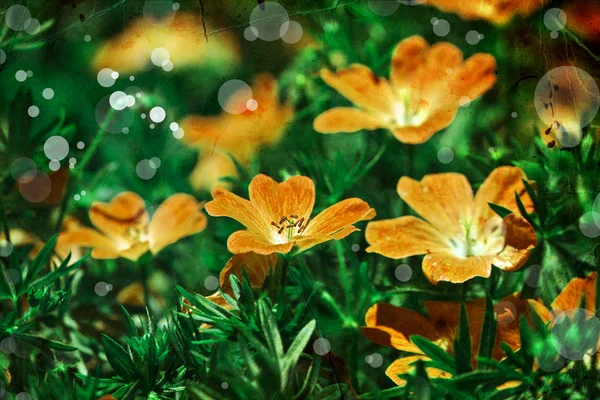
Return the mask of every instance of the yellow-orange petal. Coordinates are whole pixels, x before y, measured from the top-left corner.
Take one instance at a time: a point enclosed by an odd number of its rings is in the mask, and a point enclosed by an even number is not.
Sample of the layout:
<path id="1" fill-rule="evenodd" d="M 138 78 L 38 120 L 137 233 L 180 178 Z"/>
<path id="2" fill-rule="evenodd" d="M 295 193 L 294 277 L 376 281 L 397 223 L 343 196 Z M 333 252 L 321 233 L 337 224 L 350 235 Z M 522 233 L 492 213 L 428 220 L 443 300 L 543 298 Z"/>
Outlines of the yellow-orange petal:
<path id="1" fill-rule="evenodd" d="M 480 20 L 486 20 L 495 24 L 502 25 L 508 23 L 513 17 L 517 15 L 525 17 L 542 7 L 548 0 L 509 0 L 493 1 L 467 0 L 462 1 L 450 0 L 428 0 L 427 4 L 434 6 L 446 12 L 455 13 L 464 19 L 469 20 L 475 19 Z"/>
<path id="2" fill-rule="evenodd" d="M 442 105 L 453 104 L 455 108 L 457 107 L 455 94 L 451 93 L 451 87 L 448 83 L 455 78 L 454 71 L 462 68 L 462 63 L 463 59 L 461 50 L 452 44 L 445 42 L 438 42 L 433 45 L 426 51 L 424 61 L 417 72 L 412 78 L 408 85 L 414 92 L 413 102 L 419 102 L 423 100 L 430 104 L 434 109 Z"/>
<path id="3" fill-rule="evenodd" d="M 137 242 L 130 247 L 120 252 L 119 256 L 128 259 L 132 261 L 136 261 L 147 252 L 149 251 L 149 242 Z M 99 255 L 103 249 L 95 249 L 92 253 L 92 257 L 97 258 L 102 258 Z M 93 254 L 96 252 L 96 255 Z"/>
<path id="4" fill-rule="evenodd" d="M 585 306 L 586 310 L 596 313 L 595 303 L 596 299 L 596 285 L 597 273 L 593 272 L 583 279 L 578 277 L 571 280 L 551 304 L 551 307 L 556 309 L 565 310 L 580 307 L 582 298 L 585 294 Z"/>
<path id="5" fill-rule="evenodd" d="M 416 355 L 414 356 L 410 356 L 402 357 L 394 361 L 386 370 L 386 375 L 391 379 L 399 386 L 404 386 L 407 382 L 397 375 L 407 374 L 413 371 L 416 366 L 416 362 L 420 360 L 429 361 L 430 358 L 420 355 Z M 432 367 L 425 367 L 426 371 L 429 378 L 452 378 L 451 374 L 445 371 Z"/>
<path id="6" fill-rule="evenodd" d="M 365 236 L 370 246 L 365 251 L 380 254 L 390 258 L 398 259 L 415 255 L 426 254 L 448 250 L 449 246 L 443 235 L 431 225 L 423 220 L 412 216 L 405 216 L 394 219 L 384 220 L 370 222 L 367 226 Z"/>
<path id="7" fill-rule="evenodd" d="M 346 237 L 352 233 L 361 230 L 353 226 L 348 226 L 341 229 L 333 234 L 329 235 L 298 235 L 294 237 L 295 244 L 298 252 L 303 252 L 319 244 L 332 240 L 338 240 L 342 239 Z"/>
<path id="8" fill-rule="evenodd" d="M 250 286 L 254 288 L 261 288 L 266 278 L 275 268 L 278 258 L 276 254 L 262 255 L 251 252 L 249 253 L 237 254 L 230 258 L 221 272 L 219 276 L 220 289 L 231 296 L 233 296 L 230 280 L 230 276 L 234 274 L 241 282 L 242 276 L 242 270 L 245 270 L 249 279 Z"/>
<path id="9" fill-rule="evenodd" d="M 478 53 L 468 58 L 453 78 L 451 82 L 451 91 L 458 99 L 463 96 L 467 97 L 471 100 L 478 98 L 493 87 L 497 79 L 495 71 L 496 67 L 495 58 L 489 54 Z"/>
<path id="10" fill-rule="evenodd" d="M 270 223 L 258 209 L 256 206 L 249 201 L 240 197 L 221 187 L 217 187 L 212 192 L 213 200 L 208 202 L 205 206 L 205 209 L 209 215 L 217 217 L 225 216 L 233 219 L 237 221 L 253 232 L 262 237 L 265 242 L 270 242 L 274 239 L 274 235 L 271 229 Z M 253 250 L 251 249 L 244 251 L 237 252 L 248 252 Z"/>
<path id="11" fill-rule="evenodd" d="M 249 186 L 249 195 L 250 201 L 268 222 L 273 235 L 277 235 L 278 228 L 270 225 L 272 222 L 279 226 L 288 225 L 287 221 L 279 223 L 284 218 L 291 219 L 297 221 L 303 218 L 307 222 L 311 214 L 315 200 L 315 189 L 313 181 L 310 178 L 302 176 L 294 176 L 279 184 L 271 178 L 263 174 L 259 174 L 253 178 Z"/>
<path id="12" fill-rule="evenodd" d="M 303 235 L 310 236 L 327 236 L 336 234 L 344 228 L 363 220 L 369 220 L 375 217 L 376 213 L 365 201 L 357 198 L 350 198 L 335 204 L 324 210 L 316 216 L 313 220 L 308 222 L 308 225 Z"/>
<path id="13" fill-rule="evenodd" d="M 326 69 L 322 69 L 320 74 L 322 79 L 330 86 L 336 90 L 351 102 L 356 105 L 377 115 L 390 115 L 393 110 L 393 105 L 394 97 L 388 81 L 384 78 L 377 77 L 368 67 L 358 64 L 354 64 L 346 68 L 333 72 Z"/>
<path id="14" fill-rule="evenodd" d="M 225 31 L 211 36 L 209 41 L 204 35 L 204 18 L 196 13 L 178 11 L 170 22 L 167 15 L 165 21 L 153 21 L 146 16 L 140 16 L 133 20 L 119 33 L 107 41 L 94 58 L 93 65 L 95 70 L 110 68 L 116 70 L 122 74 L 127 74 L 151 69 L 151 54 L 154 49 L 163 47 L 169 51 L 169 58 L 177 68 L 199 65 L 208 62 L 218 60 L 221 66 L 228 63 L 236 63 L 240 58 L 239 46 L 234 36 L 229 32 Z M 211 25 L 206 25 L 207 30 L 211 30 Z"/>
<path id="15" fill-rule="evenodd" d="M 201 210 L 202 206 L 195 198 L 187 194 L 179 193 L 171 196 L 164 201 L 157 209 L 153 216 L 148 228 L 148 232 L 150 244 L 149 248 L 154 255 L 165 247 L 183 238 L 202 231 L 207 226 L 207 218 Z"/>
<path id="16" fill-rule="evenodd" d="M 428 117 L 424 123 L 418 126 L 407 126 L 397 127 L 392 130 L 393 135 L 402 143 L 413 144 L 420 144 L 425 142 L 432 136 L 439 131 L 449 126 L 456 115 L 458 106 L 454 106 L 452 107 L 447 107 L 439 110 L 434 114 Z"/>
<path id="17" fill-rule="evenodd" d="M 382 119 L 368 113 L 357 108 L 349 107 L 335 107 L 324 112 L 317 117 L 313 124 L 314 129 L 320 133 L 333 133 L 346 132 L 350 133 L 362 130 L 373 130 L 385 127 L 385 124 Z"/>
<path id="18" fill-rule="evenodd" d="M 475 277 L 481 277 L 488 278 L 491 273 L 491 257 L 481 256 L 460 257 L 448 252 L 441 252 L 426 255 L 422 264 L 423 271 L 425 275 L 431 283 L 436 284 L 441 281 L 445 281 L 455 283 L 462 283 Z"/>
<path id="19" fill-rule="evenodd" d="M 406 87 L 410 87 L 416 75 L 420 72 L 421 68 L 426 62 L 426 56 L 429 46 L 427 42 L 423 37 L 415 35 L 401 41 L 394 50 L 392 57 L 390 76 L 391 82 L 395 89 Z"/>
<path id="20" fill-rule="evenodd" d="M 420 182 L 407 177 L 402 177 L 399 181 L 397 187 L 398 194 L 407 204 L 434 227 L 448 237 L 464 237 L 462 222 L 468 221 L 472 207 L 473 197 L 471 186 L 464 175 L 455 173 L 444 173 L 440 174 L 426 175 Z"/>
<path id="21" fill-rule="evenodd" d="M 489 207 L 488 203 L 497 204 L 519 214 L 515 197 L 515 193 L 519 195 L 528 214 L 534 210 L 534 206 L 532 201 L 527 192 L 522 180 L 527 178 L 524 172 L 519 167 L 503 166 L 493 170 L 480 187 L 475 195 L 474 216 L 479 225 L 483 226 L 488 219 L 497 214 Z"/>
<path id="22" fill-rule="evenodd" d="M 122 192 L 116 196 L 108 203 L 94 202 L 89 211 L 89 217 L 94 226 L 95 226 L 104 233 L 112 237 L 125 238 L 130 237 L 129 232 L 133 229 L 143 230 L 148 225 L 148 216 L 146 212 L 144 202 L 141 197 L 132 192 Z"/>
<path id="23" fill-rule="evenodd" d="M 235 164 L 227 155 L 221 152 L 215 152 L 211 154 L 207 152 L 202 152 L 194 169 L 190 175 L 190 183 L 195 190 L 205 190 L 212 191 L 215 187 L 220 186 L 227 189 L 231 189 L 231 184 L 221 178 L 230 177 L 238 178 L 238 173 Z"/>
<path id="24" fill-rule="evenodd" d="M 365 316 L 366 329 L 363 328 L 363 334 L 370 340 L 381 345 L 394 347 L 402 351 L 420 352 L 419 348 L 410 342 L 410 336 L 415 335 L 421 336 L 433 341 L 437 340 L 439 336 L 430 321 L 424 316 L 415 311 L 408 309 L 394 306 L 390 304 L 376 304 L 370 307 Z"/>
<path id="25" fill-rule="evenodd" d="M 265 237 L 251 231 L 240 230 L 229 236 L 227 243 L 228 249 L 231 253 L 236 254 L 252 252 L 263 255 L 267 255 L 275 253 L 286 254 L 290 252 L 294 245 L 294 241 L 287 243 L 275 244 Z"/>
<path id="26" fill-rule="evenodd" d="M 118 258 L 119 251 L 114 242 L 97 231 L 86 227 L 80 227 L 69 231 L 60 233 L 57 239 L 57 248 L 61 249 L 61 256 L 65 256 L 74 249 L 82 247 L 103 250 L 107 257 L 100 257 L 103 258 Z"/>
<path id="27" fill-rule="evenodd" d="M 524 218 L 519 215 L 514 214 L 510 214 L 503 219 L 506 227 L 506 232 L 504 238 L 504 248 L 492 261 L 493 265 L 505 271 L 514 271 L 520 269 L 528 259 L 531 249 L 537 245 L 537 237 L 533 228 Z"/>

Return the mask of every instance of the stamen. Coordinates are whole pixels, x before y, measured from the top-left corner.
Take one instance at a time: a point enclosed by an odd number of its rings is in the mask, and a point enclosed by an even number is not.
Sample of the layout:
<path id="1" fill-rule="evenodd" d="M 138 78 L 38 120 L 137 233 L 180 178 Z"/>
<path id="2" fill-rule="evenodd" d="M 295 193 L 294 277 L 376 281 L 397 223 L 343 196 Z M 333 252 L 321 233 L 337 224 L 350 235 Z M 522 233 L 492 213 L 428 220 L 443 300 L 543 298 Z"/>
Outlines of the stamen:
<path id="1" fill-rule="evenodd" d="M 290 218 L 296 219 L 299 218 L 297 215 L 292 214 L 291 216 L 290 214 Z"/>
<path id="2" fill-rule="evenodd" d="M 282 216 L 279 222 L 279 224 L 281 224 L 287 220 L 288 219 L 284 216 Z"/>

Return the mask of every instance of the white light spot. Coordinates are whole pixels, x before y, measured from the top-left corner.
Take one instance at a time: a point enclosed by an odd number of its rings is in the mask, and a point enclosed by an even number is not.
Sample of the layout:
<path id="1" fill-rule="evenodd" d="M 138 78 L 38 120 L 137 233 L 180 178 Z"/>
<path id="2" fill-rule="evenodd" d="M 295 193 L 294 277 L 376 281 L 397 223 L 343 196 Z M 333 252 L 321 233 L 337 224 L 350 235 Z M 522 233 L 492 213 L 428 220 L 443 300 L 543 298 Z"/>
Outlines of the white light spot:
<path id="1" fill-rule="evenodd" d="M 316 354 L 322 356 L 330 352 L 331 346 L 328 340 L 324 338 L 319 338 L 314 341 L 313 345 L 313 349 Z"/>
<path id="2" fill-rule="evenodd" d="M 28 108 L 28 115 L 33 118 L 39 116 L 40 111 L 38 107 L 34 105 L 33 105 Z"/>
<path id="3" fill-rule="evenodd" d="M 54 90 L 50 88 L 47 88 L 43 90 L 42 95 L 45 98 L 43 99 L 49 100 L 53 98 L 54 96 Z"/>
<path id="4" fill-rule="evenodd" d="M 159 123 L 163 121 L 166 117 L 166 113 L 164 109 L 162 107 L 156 106 L 151 109 L 149 114 L 150 118 L 153 122 Z"/>

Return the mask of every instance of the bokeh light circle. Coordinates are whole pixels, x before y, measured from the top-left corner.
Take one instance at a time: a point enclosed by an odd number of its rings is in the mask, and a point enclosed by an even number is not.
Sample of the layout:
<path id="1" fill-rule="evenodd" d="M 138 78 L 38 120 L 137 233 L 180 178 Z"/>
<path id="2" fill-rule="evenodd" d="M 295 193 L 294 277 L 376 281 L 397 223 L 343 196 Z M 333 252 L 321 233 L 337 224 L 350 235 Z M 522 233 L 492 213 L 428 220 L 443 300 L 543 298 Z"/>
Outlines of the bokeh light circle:
<path id="1" fill-rule="evenodd" d="M 21 5 L 13 5 L 6 10 L 5 17 L 5 21 L 7 26 L 11 29 L 15 31 L 22 31 L 26 29 L 29 25 L 31 18 L 31 13 L 25 6 Z"/>
<path id="2" fill-rule="evenodd" d="M 267 1 L 256 6 L 250 14 L 250 26 L 256 29 L 258 33 L 258 38 L 265 41 L 274 41 L 280 39 L 282 35 L 281 28 L 284 23 L 289 21 L 289 16 L 285 8 L 280 3 L 269 1 Z"/>
<path id="3" fill-rule="evenodd" d="M 598 350 L 598 338 L 600 335 L 600 320 L 591 312 L 582 308 L 572 308 L 564 311 L 556 316 L 551 329 L 553 346 L 562 356 L 569 360 L 582 360 L 585 355 L 593 356 Z"/>
<path id="4" fill-rule="evenodd" d="M 551 127 L 557 140 L 563 147 L 575 147 L 581 140 L 581 129 L 589 125 L 596 115 L 600 107 L 600 91 L 594 79 L 585 71 L 579 68 L 571 66 L 562 66 L 551 70 L 540 79 L 535 90 L 534 103 L 538 115 L 546 127 Z"/>
<path id="5" fill-rule="evenodd" d="M 220 105 L 223 110 L 231 114 L 241 114 L 247 110 L 247 105 L 249 100 L 253 99 L 253 94 L 249 85 L 244 81 L 237 79 L 233 79 L 225 82 L 220 88 L 218 94 L 218 100 Z"/>
<path id="6" fill-rule="evenodd" d="M 44 144 L 44 152 L 47 158 L 51 160 L 62 160 L 68 155 L 69 149 L 69 145 L 66 139 L 61 136 L 55 135 L 47 139 Z"/>
<path id="7" fill-rule="evenodd" d="M 37 170 L 28 173 L 29 176 L 25 178 L 22 182 L 19 182 L 19 191 L 24 199 L 30 202 L 36 203 L 44 201 L 50 194 L 52 186 L 50 178 L 42 171 Z"/>

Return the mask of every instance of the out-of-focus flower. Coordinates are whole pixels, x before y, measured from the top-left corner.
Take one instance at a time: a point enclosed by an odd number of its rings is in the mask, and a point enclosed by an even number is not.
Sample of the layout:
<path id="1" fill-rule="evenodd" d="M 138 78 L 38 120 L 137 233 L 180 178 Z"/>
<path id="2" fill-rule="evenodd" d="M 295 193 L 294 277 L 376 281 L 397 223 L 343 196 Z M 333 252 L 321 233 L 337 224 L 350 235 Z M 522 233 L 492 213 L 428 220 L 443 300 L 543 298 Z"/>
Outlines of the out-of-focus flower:
<path id="1" fill-rule="evenodd" d="M 225 112 L 217 116 L 198 116 L 190 115 L 183 120 L 180 125 L 184 132 L 183 140 L 189 145 L 200 149 L 199 161 L 190 178 L 192 185 L 195 189 L 204 189 L 211 190 L 218 185 L 225 185 L 219 179 L 226 176 L 237 176 L 236 166 L 227 154 L 233 155 L 242 165 L 247 165 L 256 152 L 263 147 L 277 143 L 281 138 L 288 124 L 293 118 L 293 109 L 289 103 L 280 104 L 276 79 L 269 74 L 262 74 L 255 77 L 252 87 L 253 99 L 257 102 L 254 111 L 246 106 L 247 99 L 238 92 L 233 93 L 224 109 L 228 110 L 239 109 L 244 111 L 238 114 L 232 114 Z"/>
<path id="2" fill-rule="evenodd" d="M 407 382 L 397 375 L 409 373 L 419 359 L 425 361 L 431 360 L 411 340 L 411 335 L 418 335 L 429 339 L 450 354 L 454 354 L 454 341 L 458 335 L 460 320 L 460 302 L 423 302 L 428 318 L 412 310 L 387 304 L 376 304 L 369 309 L 365 317 L 366 327 L 361 328 L 366 338 L 380 345 L 391 347 L 413 354 L 396 359 L 385 372 L 397 385 L 402 386 Z M 514 351 L 520 347 L 519 325 L 521 316 L 527 316 L 528 322 L 532 323 L 531 311 L 536 312 L 546 322 L 549 318 L 549 312 L 538 299 L 520 299 L 518 294 L 513 294 L 499 302 L 494 308 L 498 320 L 496 336 L 492 357 L 499 360 L 504 356 L 499 343 L 506 342 Z M 485 311 L 485 298 L 465 303 L 468 319 L 473 361 L 475 365 L 478 352 Z M 427 375 L 433 378 L 450 378 L 451 373 L 432 367 L 426 367 Z"/>
<path id="3" fill-rule="evenodd" d="M 135 261 L 148 251 L 155 255 L 165 247 L 185 237 L 202 231 L 206 226 L 207 218 L 201 211 L 201 205 L 191 196 L 181 193 L 173 195 L 164 201 L 156 210 L 151 220 L 146 211 L 144 202 L 137 194 L 130 192 L 123 192 L 112 199 L 110 203 L 94 202 L 89 211 L 89 216 L 91 221 L 100 231 L 84 227 L 61 233 L 59 239 L 64 246 L 88 247 L 93 249 L 92 257 L 98 259 L 108 259 L 122 257 Z"/>
<path id="4" fill-rule="evenodd" d="M 138 307 L 145 307 L 144 288 L 142 282 L 135 282 L 120 290 L 117 296 L 117 300 L 120 304 Z M 164 307 L 166 303 L 165 300 L 152 284 L 152 281 L 148 281 L 149 298 L 154 299 L 160 308 Z"/>
<path id="5" fill-rule="evenodd" d="M 418 144 L 426 141 L 434 134 L 450 125 L 456 114 L 461 102 L 469 102 L 479 97 L 493 86 L 496 81 L 494 57 L 488 54 L 476 54 L 464 61 L 461 50 L 449 43 L 438 43 L 431 46 L 420 36 L 412 36 L 400 42 L 393 53 L 390 80 L 375 76 L 369 68 L 360 64 L 354 64 L 344 69 L 333 72 L 326 69 L 321 70 L 321 77 L 329 85 L 358 107 L 336 107 L 326 111 L 314 120 L 314 129 L 321 133 L 355 132 L 363 129 L 372 130 L 381 128 L 390 130 L 399 141 L 411 144 Z"/>
<path id="6" fill-rule="evenodd" d="M 596 41 L 600 40 L 600 5 L 596 2 L 585 0 L 577 0 L 566 3 L 563 10 L 567 18 L 566 25 L 568 29 L 582 38 Z"/>
<path id="7" fill-rule="evenodd" d="M 517 16 L 526 17 L 542 7 L 548 0 L 489 0 L 485 1 L 477 0 L 466 0 L 462 1 L 450 0 L 428 0 L 427 4 L 438 8 L 445 12 L 458 14 L 462 18 L 468 20 L 486 20 L 492 23 L 500 25 L 508 23 L 513 17 Z"/>
<path id="8" fill-rule="evenodd" d="M 16 229 L 10 229 L 9 232 L 11 241 L 10 242 L 13 247 L 32 246 L 31 250 L 28 254 L 28 257 L 32 259 L 36 256 L 43 247 L 44 243 L 38 236 L 31 234 L 26 231 L 22 229 L 14 228 Z M 6 235 L 4 232 L 0 232 L 0 240 L 6 240 Z"/>
<path id="9" fill-rule="evenodd" d="M 226 61 L 237 62 L 240 58 L 239 46 L 235 38 L 229 31 L 225 31 L 213 34 L 207 39 L 204 34 L 204 29 L 201 15 L 192 13 L 178 12 L 169 24 L 153 24 L 142 16 L 135 19 L 121 32 L 107 41 L 96 55 L 93 62 L 94 70 L 109 68 L 125 74 L 146 70 L 151 63 L 151 53 L 158 48 L 167 49 L 170 55 L 169 60 L 177 67 L 185 67 L 203 64 L 208 61 L 217 61 L 221 63 Z M 210 30 L 209 24 L 206 30 Z"/>
<path id="10" fill-rule="evenodd" d="M 249 186 L 250 202 L 218 186 L 212 191 L 213 199 L 205 205 L 206 211 L 213 216 L 224 216 L 234 219 L 245 226 L 248 230 L 239 230 L 230 236 L 227 243 L 229 251 L 235 254 L 253 252 L 258 254 L 289 253 L 295 246 L 298 252 L 305 251 L 316 245 L 331 240 L 339 240 L 358 230 L 353 224 L 363 220 L 372 219 L 375 215 L 375 210 L 362 200 L 357 198 L 346 199 L 326 209 L 311 220 L 310 218 L 315 200 L 315 188 L 312 179 L 302 176 L 295 176 L 282 183 L 278 183 L 268 176 L 261 174 L 253 178 Z"/>
<path id="11" fill-rule="evenodd" d="M 522 170 L 516 167 L 498 167 L 488 176 L 474 197 L 471 186 L 464 175 L 453 173 L 427 175 L 419 182 L 405 176 L 399 180 L 397 189 L 400 197 L 420 215 L 424 220 L 411 216 L 404 216 L 394 219 L 370 222 L 366 230 L 366 239 L 370 246 L 366 251 L 378 253 L 390 258 L 398 259 L 415 255 L 425 254 L 422 265 L 424 274 L 434 284 L 443 281 L 460 283 L 475 277 L 490 277 L 492 264 L 506 272 L 520 269 L 528 258 L 531 249 L 536 246 L 537 240 L 534 229 L 519 213 L 515 198 L 515 192 L 519 195 L 527 212 L 533 212 L 533 204 L 522 181 L 526 177 Z M 497 204 L 514 212 L 503 218 L 499 217 L 487 203 Z"/>

